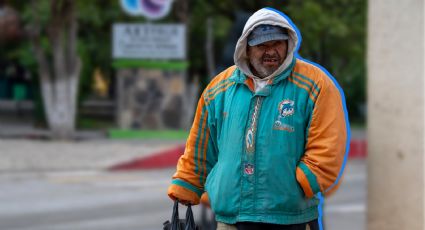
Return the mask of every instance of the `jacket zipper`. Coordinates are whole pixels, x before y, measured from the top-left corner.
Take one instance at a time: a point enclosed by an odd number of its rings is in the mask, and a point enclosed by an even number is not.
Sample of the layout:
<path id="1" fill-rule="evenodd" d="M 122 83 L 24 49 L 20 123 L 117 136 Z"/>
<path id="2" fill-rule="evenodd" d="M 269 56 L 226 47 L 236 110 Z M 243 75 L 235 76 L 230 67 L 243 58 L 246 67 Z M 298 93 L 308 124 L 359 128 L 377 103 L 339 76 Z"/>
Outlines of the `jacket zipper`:
<path id="1" fill-rule="evenodd" d="M 256 141 L 257 128 L 259 115 L 260 115 L 260 109 L 262 102 L 263 97 L 257 96 L 255 103 L 254 110 L 250 119 L 251 119 L 250 125 L 246 132 L 245 139 L 246 152 L 248 156 L 248 163 L 254 164 L 254 156 Z"/>

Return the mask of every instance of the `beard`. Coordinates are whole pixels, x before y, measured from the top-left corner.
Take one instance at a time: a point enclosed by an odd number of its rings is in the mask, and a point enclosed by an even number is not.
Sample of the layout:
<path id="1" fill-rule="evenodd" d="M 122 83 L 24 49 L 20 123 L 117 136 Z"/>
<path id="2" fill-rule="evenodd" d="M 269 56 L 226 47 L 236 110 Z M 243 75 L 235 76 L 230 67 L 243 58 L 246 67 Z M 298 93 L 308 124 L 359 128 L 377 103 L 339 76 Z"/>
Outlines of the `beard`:
<path id="1" fill-rule="evenodd" d="M 281 66 L 284 60 L 280 57 L 280 55 L 276 53 L 275 55 L 270 55 L 266 54 L 259 58 L 250 58 L 249 61 L 251 65 L 251 66 L 258 77 L 263 78 L 270 76 L 273 73 Z M 277 65 L 264 65 L 263 62 L 272 61 L 270 60 L 275 61 L 279 64 Z"/>

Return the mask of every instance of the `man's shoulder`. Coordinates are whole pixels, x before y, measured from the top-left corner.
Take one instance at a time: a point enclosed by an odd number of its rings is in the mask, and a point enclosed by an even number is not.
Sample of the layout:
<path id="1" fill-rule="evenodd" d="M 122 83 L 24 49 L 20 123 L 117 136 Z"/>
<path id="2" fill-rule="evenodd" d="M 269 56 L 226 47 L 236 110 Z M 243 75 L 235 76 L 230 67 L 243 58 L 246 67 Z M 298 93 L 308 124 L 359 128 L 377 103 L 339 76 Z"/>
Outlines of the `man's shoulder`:
<path id="1" fill-rule="evenodd" d="M 210 82 L 206 88 L 206 90 L 209 90 L 214 88 L 224 83 L 225 82 L 229 81 L 234 72 L 237 68 L 235 65 L 233 65 L 224 70 L 213 78 Z"/>
<path id="2" fill-rule="evenodd" d="M 323 87 L 328 87 L 329 85 L 333 85 L 332 81 L 329 77 L 326 69 L 316 63 L 310 61 L 297 58 L 296 63 L 293 70 L 293 75 L 304 80 L 312 83 L 322 88 Z"/>

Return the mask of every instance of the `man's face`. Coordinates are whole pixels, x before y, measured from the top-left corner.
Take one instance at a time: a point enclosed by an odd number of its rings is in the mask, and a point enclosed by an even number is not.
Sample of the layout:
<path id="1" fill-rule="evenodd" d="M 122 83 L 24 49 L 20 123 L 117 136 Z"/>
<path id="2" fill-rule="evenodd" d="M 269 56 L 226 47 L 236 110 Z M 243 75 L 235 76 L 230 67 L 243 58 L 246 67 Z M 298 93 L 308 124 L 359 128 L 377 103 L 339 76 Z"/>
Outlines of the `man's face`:
<path id="1" fill-rule="evenodd" d="M 279 67 L 284 61 L 286 57 L 287 53 L 287 40 L 276 40 L 274 41 L 270 41 L 253 46 L 248 46 L 247 53 L 250 63 L 253 69 L 254 74 L 261 78 L 266 77 L 270 75 L 279 68 Z"/>

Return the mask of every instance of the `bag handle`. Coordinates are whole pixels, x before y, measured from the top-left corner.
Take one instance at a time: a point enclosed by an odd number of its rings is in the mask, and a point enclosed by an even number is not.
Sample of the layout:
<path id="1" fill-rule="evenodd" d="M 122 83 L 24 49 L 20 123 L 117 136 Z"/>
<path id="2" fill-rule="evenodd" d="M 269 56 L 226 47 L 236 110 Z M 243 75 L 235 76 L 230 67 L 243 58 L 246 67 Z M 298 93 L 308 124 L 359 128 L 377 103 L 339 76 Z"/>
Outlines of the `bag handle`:
<path id="1" fill-rule="evenodd" d="M 171 220 L 172 226 L 171 225 L 171 230 L 181 230 L 180 222 L 179 218 L 178 207 L 178 202 L 179 204 L 178 200 L 175 200 L 173 208 L 173 212 Z"/>
<path id="2" fill-rule="evenodd" d="M 192 230 L 196 229 L 196 227 L 193 214 L 191 207 L 191 206 L 192 205 L 188 204 L 186 212 L 186 221 L 185 230 Z"/>
<path id="3" fill-rule="evenodd" d="M 171 219 L 171 224 L 169 220 L 164 223 L 164 229 L 175 230 L 196 230 L 198 229 L 195 223 L 193 214 L 191 206 L 191 204 L 187 204 L 186 216 L 185 220 L 180 220 L 179 217 L 178 209 L 179 205 L 179 201 L 175 200 L 173 208 L 173 211 Z"/>

